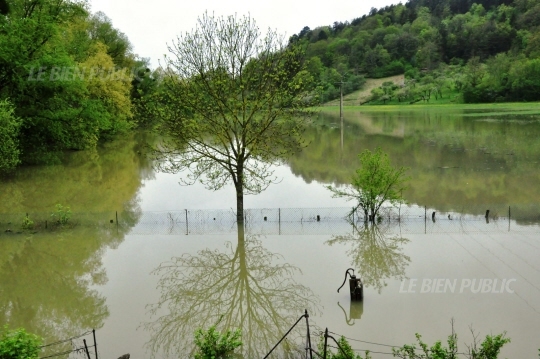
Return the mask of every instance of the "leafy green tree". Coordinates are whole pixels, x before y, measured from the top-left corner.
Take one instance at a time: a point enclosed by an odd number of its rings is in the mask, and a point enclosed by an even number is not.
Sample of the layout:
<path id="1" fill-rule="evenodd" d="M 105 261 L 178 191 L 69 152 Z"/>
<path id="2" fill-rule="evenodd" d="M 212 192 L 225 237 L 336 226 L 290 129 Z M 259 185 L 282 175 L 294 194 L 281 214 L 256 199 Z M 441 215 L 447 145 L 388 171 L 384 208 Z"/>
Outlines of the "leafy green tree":
<path id="1" fill-rule="evenodd" d="M 352 180 L 352 184 L 343 189 L 330 186 L 326 187 L 333 192 L 335 197 L 343 197 L 349 200 L 355 200 L 357 203 L 353 210 L 361 209 L 364 213 L 364 220 L 374 222 L 377 215 L 382 205 L 387 202 L 394 205 L 404 201 L 402 194 L 407 187 L 406 182 L 410 179 L 404 175 L 408 168 L 403 167 L 395 168 L 391 165 L 387 154 L 383 153 L 378 147 L 374 153 L 369 150 L 365 150 L 358 155 L 361 165 Z"/>
<path id="2" fill-rule="evenodd" d="M 391 81 L 385 81 L 381 86 L 381 88 L 386 96 L 387 96 L 389 100 L 393 100 L 392 99 L 395 95 L 395 93 L 398 89 L 399 87 Z"/>
<path id="3" fill-rule="evenodd" d="M 512 95 L 514 98 L 527 101 L 538 101 L 540 98 L 540 59 L 524 59 L 520 61 L 515 61 L 509 73 L 509 82 L 511 83 Z"/>
<path id="4" fill-rule="evenodd" d="M 123 79 L 114 67 L 113 59 L 107 54 L 108 46 L 97 39 L 91 39 L 89 31 L 87 3 L 79 0 L 67 1 L 44 0 L 36 1 L 12 0 L 10 4 L 11 11 L 8 17 L 0 16 L 0 99 L 9 99 L 14 109 L 14 115 L 20 119 L 18 142 L 21 162 L 28 163 L 57 161 L 59 152 L 68 149 L 81 149 L 94 148 L 100 139 L 130 127 L 131 105 L 129 96 L 130 78 Z"/>
<path id="5" fill-rule="evenodd" d="M 110 18 L 109 18 L 102 12 L 97 12 L 90 17 L 88 22 L 90 26 L 88 30 L 89 36 L 92 40 L 102 42 L 107 48 L 107 53 L 112 59 L 116 66 L 124 68 L 130 68 L 135 65 L 134 56 L 132 52 L 132 45 L 126 35 L 114 27 Z"/>
<path id="6" fill-rule="evenodd" d="M 20 162 L 20 156 L 19 139 L 18 139 L 21 122 L 14 114 L 14 109 L 10 102 L 6 100 L 0 100 L 0 174 L 11 170 L 17 166 Z"/>
<path id="7" fill-rule="evenodd" d="M 383 89 L 380 87 L 376 88 L 374 88 L 371 90 L 371 94 L 370 101 L 375 101 L 379 100 L 384 102 L 382 103 L 387 103 L 385 102 L 389 99 L 388 97 L 385 93 Z"/>
<path id="8" fill-rule="evenodd" d="M 371 76 L 377 75 L 377 69 L 385 66 L 390 63 L 391 59 L 389 54 L 387 50 L 379 43 L 375 48 L 366 51 L 364 61 L 364 70 Z"/>
<path id="9" fill-rule="evenodd" d="M 5 359 L 37 359 L 40 351 L 41 340 L 38 336 L 28 333 L 24 329 L 20 328 L 15 330 L 9 330 L 7 324 L 0 332 L 0 358 Z"/>
<path id="10" fill-rule="evenodd" d="M 182 35 L 168 48 L 172 56 L 166 58 L 167 76 L 166 85 L 172 102 L 164 109 L 177 115 L 167 117 L 159 127 L 166 136 L 165 140 L 155 148 L 160 170 L 171 173 L 188 170 L 188 184 L 199 180 L 212 190 L 220 189 L 231 180 L 234 184 L 236 195 L 238 223 L 243 222 L 243 200 L 246 193 L 256 194 L 267 188 L 274 180 L 272 166 L 303 147 L 302 131 L 312 113 L 309 109 L 313 97 L 309 90 L 312 84 L 312 77 L 304 68 L 302 48 L 294 44 L 285 46 L 281 37 L 271 30 L 263 37 L 253 19 L 233 16 L 217 18 L 206 13 L 198 21 L 197 27 L 191 32 Z"/>

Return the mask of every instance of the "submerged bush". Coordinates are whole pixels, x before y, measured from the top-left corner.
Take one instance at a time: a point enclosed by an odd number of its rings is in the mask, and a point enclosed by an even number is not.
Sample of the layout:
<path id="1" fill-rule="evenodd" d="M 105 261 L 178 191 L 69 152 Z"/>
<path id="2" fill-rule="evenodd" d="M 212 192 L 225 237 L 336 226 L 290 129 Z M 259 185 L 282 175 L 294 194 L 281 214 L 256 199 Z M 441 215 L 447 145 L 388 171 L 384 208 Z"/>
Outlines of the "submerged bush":
<path id="1" fill-rule="evenodd" d="M 27 213 L 25 217 L 24 217 L 21 225 L 22 229 L 26 229 L 25 230 L 29 229 L 33 229 L 34 227 L 34 223 L 29 217 Z M 1 359 L 5 359 L 4 358 L 0 356 Z"/>
<path id="2" fill-rule="evenodd" d="M 56 204 L 56 211 L 50 215 L 55 220 L 58 225 L 66 225 L 71 217 L 71 211 L 69 206 L 64 206 L 60 204 Z"/>

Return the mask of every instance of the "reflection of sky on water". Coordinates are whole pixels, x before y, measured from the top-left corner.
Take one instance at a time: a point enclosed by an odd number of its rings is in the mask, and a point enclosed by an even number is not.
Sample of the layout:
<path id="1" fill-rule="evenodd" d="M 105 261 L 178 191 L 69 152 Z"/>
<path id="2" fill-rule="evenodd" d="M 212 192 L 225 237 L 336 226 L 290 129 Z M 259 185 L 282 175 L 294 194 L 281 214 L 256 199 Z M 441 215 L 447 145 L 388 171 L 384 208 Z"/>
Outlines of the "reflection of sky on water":
<path id="1" fill-rule="evenodd" d="M 218 191 L 211 191 L 206 189 L 199 183 L 189 186 L 183 186 L 179 185 L 180 174 L 175 175 L 160 173 L 156 173 L 155 180 L 145 182 L 140 194 L 141 205 L 142 211 L 152 211 L 194 209 L 219 209 L 236 208 L 234 185 L 230 184 Z M 275 174 L 280 182 L 272 185 L 265 191 L 258 195 L 244 196 L 244 208 L 265 208 L 332 207 L 342 207 L 349 206 L 349 202 L 339 199 L 332 198 L 332 193 L 325 188 L 323 184 L 314 181 L 308 184 L 300 177 L 293 175 L 288 166 L 280 166 L 276 168 Z"/>
<path id="2" fill-rule="evenodd" d="M 414 278 L 420 283 L 425 279 L 445 278 L 458 280 L 480 278 L 516 279 L 512 286 L 516 293 L 485 294 L 472 292 L 420 293 L 421 285 L 415 293 L 400 293 L 402 282 L 395 278 L 386 278 L 387 286 L 379 293 L 376 287 L 365 287 L 362 309 L 351 307 L 349 293 L 343 290 L 336 292 L 343 280 L 343 272 L 353 264 L 355 259 L 346 253 L 358 247 L 354 240 L 329 246 L 325 242 L 332 239 L 331 235 L 270 235 L 258 237 L 266 251 L 283 255 L 283 261 L 301 269 L 302 273 L 294 273 L 292 280 L 311 289 L 322 305 L 321 313 L 310 318 L 313 324 L 350 337 L 372 342 L 403 345 L 413 343 L 415 332 L 421 333 L 426 341 L 444 340 L 450 333 L 450 319 L 455 318 L 461 349 L 465 349 L 464 343 L 471 343 L 469 324 L 483 336 L 507 331 L 512 341 L 502 352 L 501 357 L 527 358 L 537 355 L 536 333 L 540 332 L 540 279 L 536 260 L 540 244 L 535 233 L 524 232 L 498 233 L 430 233 L 426 234 L 407 234 L 409 242 L 403 245 L 403 255 L 410 257 L 410 263 L 405 269 L 406 285 Z M 226 235 L 138 236 L 128 235 L 118 249 L 106 251 L 103 261 L 109 280 L 99 291 L 106 297 L 110 315 L 104 326 L 98 333 L 98 340 L 104 353 L 111 353 L 112 357 L 130 352 L 133 357 L 148 357 L 142 345 L 149 340 L 149 334 L 138 326 L 153 319 L 148 316 L 146 304 L 158 302 L 160 294 L 156 288 L 159 277 L 148 274 L 162 262 L 185 253 L 196 255 L 200 250 L 222 251 L 226 242 L 236 242 L 235 234 Z M 382 348 L 356 342 L 355 348 L 378 350 Z"/>

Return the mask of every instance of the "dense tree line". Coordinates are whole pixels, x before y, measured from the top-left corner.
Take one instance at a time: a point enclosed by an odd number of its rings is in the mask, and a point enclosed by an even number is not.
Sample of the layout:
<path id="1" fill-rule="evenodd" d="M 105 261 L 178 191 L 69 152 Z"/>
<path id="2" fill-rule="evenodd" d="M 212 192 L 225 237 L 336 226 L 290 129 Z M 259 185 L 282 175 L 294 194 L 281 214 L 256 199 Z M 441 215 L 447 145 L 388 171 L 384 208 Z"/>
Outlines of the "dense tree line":
<path id="1" fill-rule="evenodd" d="M 445 84 L 453 83 L 458 85 L 451 89 L 461 92 L 466 102 L 510 101 L 519 100 L 540 100 L 540 4 L 540 0 L 411 0 L 404 4 L 391 5 L 380 9 L 371 8 L 370 13 L 349 22 L 336 22 L 332 25 L 311 29 L 307 26 L 290 38 L 290 42 L 300 42 L 306 44 L 310 73 L 318 80 L 323 102 L 339 96 L 339 82 L 343 81 L 345 93 L 352 92 L 362 84 L 364 77 L 379 78 L 404 73 L 411 83 L 430 83 L 425 75 L 442 80 L 440 73 L 455 76 L 445 79 Z M 412 96 L 413 101 L 420 98 Z"/>
<path id="2" fill-rule="evenodd" d="M 141 93 L 146 72 L 137 69 L 145 69 L 147 61 L 136 56 L 127 37 L 112 25 L 111 20 L 102 13 L 91 14 L 86 1 L 76 0 L 9 0 L 0 15 L 0 172 L 5 172 L 22 163 L 39 163 L 56 161 L 60 151 L 94 148 L 99 141 L 133 127 L 135 122 L 131 98 Z"/>
<path id="3" fill-rule="evenodd" d="M 101 141 L 136 126 L 147 125 L 162 114 L 157 107 L 172 96 L 157 80 L 164 77 L 162 72 L 148 70 L 148 61 L 135 56 L 128 38 L 102 13 L 92 14 L 84 0 L 11 0 L 0 2 L 0 173 L 24 163 L 55 162 L 60 151 L 93 148 Z M 466 102 L 540 100 L 540 0 L 411 0 L 406 3 L 371 9 L 370 13 L 349 22 L 336 21 L 331 25 L 312 29 L 305 27 L 289 40 L 306 48 L 306 69 L 313 80 L 321 101 L 338 98 L 341 86 L 345 95 L 362 87 L 366 77 L 378 78 L 405 73 L 405 84 L 387 84 L 375 90 L 372 99 L 386 103 L 390 101 L 428 101 L 433 97 L 443 97 L 449 92 L 459 93 Z"/>

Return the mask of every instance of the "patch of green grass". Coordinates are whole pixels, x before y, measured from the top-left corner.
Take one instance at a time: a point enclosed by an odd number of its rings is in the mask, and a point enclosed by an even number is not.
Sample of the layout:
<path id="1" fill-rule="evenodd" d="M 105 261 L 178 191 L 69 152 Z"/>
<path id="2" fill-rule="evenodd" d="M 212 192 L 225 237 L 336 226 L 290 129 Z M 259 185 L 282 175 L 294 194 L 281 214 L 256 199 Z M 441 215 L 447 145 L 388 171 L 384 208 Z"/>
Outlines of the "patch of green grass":
<path id="1" fill-rule="evenodd" d="M 479 117 L 486 116 L 486 114 L 493 116 L 524 115 L 540 115 L 540 103 L 506 103 L 484 104 L 466 104 L 432 103 L 417 103 L 412 105 L 411 104 L 399 104 L 351 106 L 344 107 L 344 112 L 386 112 L 423 111 L 444 112 L 450 115 L 453 113 L 460 116 Z M 339 106 L 326 106 L 318 108 L 322 112 L 332 113 L 339 112 Z"/>

